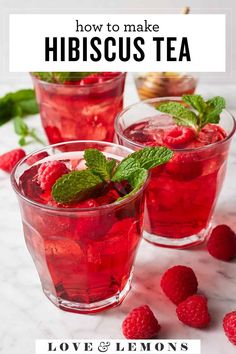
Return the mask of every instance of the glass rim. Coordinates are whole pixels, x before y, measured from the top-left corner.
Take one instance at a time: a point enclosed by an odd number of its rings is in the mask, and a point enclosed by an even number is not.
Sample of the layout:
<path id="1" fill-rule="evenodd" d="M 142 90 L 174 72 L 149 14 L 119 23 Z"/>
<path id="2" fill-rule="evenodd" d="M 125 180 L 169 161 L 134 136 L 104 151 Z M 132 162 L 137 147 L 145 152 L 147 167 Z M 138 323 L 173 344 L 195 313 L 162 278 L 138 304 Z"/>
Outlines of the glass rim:
<path id="1" fill-rule="evenodd" d="M 78 87 L 82 89 L 84 88 L 88 88 L 96 86 L 97 87 L 101 86 L 105 84 L 112 83 L 115 81 L 120 79 L 121 77 L 126 75 L 126 72 L 122 72 L 117 76 L 108 80 L 107 81 L 87 84 L 81 86 L 73 84 L 66 84 L 65 86 L 65 83 L 56 83 L 45 81 L 36 77 L 32 72 L 30 74 L 33 80 L 37 80 L 37 82 L 41 83 L 48 86 L 60 87 L 64 86 L 62 87 L 74 88 Z"/>
<path id="2" fill-rule="evenodd" d="M 116 116 L 114 124 L 115 133 L 121 138 L 127 142 L 132 146 L 142 148 L 146 146 L 145 144 L 142 144 L 134 141 L 126 137 L 121 130 L 118 123 L 124 114 L 132 109 L 132 108 L 142 104 L 169 100 L 178 101 L 182 100 L 182 97 L 176 97 L 170 96 L 172 97 L 167 97 L 153 98 L 145 100 L 140 101 L 128 106 L 124 109 Z M 191 148 L 172 148 L 170 149 L 174 152 L 186 152 L 186 153 L 190 152 L 201 151 L 206 150 L 212 147 L 217 146 L 220 144 L 224 144 L 227 141 L 231 139 L 234 134 L 236 130 L 236 121 L 234 116 L 226 108 L 222 111 L 225 112 L 230 116 L 233 123 L 233 125 L 232 129 L 228 135 L 222 140 L 215 142 L 211 144 L 202 146 L 203 147 Z"/>
<path id="3" fill-rule="evenodd" d="M 15 176 L 17 170 L 27 159 L 33 155 L 43 152 L 43 151 L 63 145 L 68 145 L 78 143 L 91 143 L 103 145 L 108 145 L 112 147 L 118 147 L 128 152 L 133 153 L 133 150 L 124 146 L 113 143 L 103 141 L 89 140 L 74 140 L 76 141 L 71 141 L 59 143 L 48 145 L 41 149 L 37 149 L 32 152 L 28 154 L 16 164 L 11 173 L 10 178 L 13 189 L 18 196 L 25 201 L 33 206 L 42 208 L 50 211 L 59 212 L 69 213 L 74 212 L 80 213 L 81 212 L 93 212 L 103 210 L 103 211 L 118 208 L 129 203 L 133 200 L 137 198 L 145 189 L 147 185 L 150 178 L 150 174 L 149 172 L 146 180 L 142 186 L 132 195 L 120 201 L 109 204 L 102 205 L 94 207 L 80 208 L 70 207 L 66 208 L 52 206 L 39 203 L 23 195 L 21 192 L 17 182 Z"/>
<path id="4" fill-rule="evenodd" d="M 194 79 L 195 81 L 199 81 L 199 78 L 195 72 L 186 72 L 182 71 L 184 72 L 177 72 L 178 76 L 174 75 L 177 73 L 173 72 L 168 72 L 168 77 L 173 78 L 179 78 L 179 76 L 185 76 L 189 79 Z M 133 73 L 137 78 L 140 77 L 140 78 L 145 77 L 141 74 L 143 73 L 136 72 Z M 163 73 L 159 72 L 153 72 L 155 73 L 159 73 L 160 75 L 160 77 L 165 77 L 165 75 Z M 139 76 L 136 75 L 140 74 L 140 76 Z M 154 99 L 158 99 L 156 98 L 158 97 L 154 98 Z"/>

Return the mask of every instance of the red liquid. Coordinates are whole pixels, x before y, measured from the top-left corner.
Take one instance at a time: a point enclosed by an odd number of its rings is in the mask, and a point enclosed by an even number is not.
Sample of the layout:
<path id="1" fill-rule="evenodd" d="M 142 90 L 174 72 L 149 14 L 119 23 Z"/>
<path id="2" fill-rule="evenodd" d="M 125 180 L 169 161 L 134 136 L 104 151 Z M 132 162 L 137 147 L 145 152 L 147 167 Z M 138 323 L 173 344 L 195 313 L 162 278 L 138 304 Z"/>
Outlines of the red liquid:
<path id="1" fill-rule="evenodd" d="M 223 181 L 225 174 L 229 142 L 216 145 L 212 143 L 222 140 L 226 137 L 226 133 L 219 127 L 215 125 L 209 125 L 204 127 L 197 137 L 194 134 L 191 139 L 180 147 L 183 149 L 192 148 L 191 152 L 183 151 L 175 151 L 174 156 L 168 163 L 152 170 L 151 180 L 147 189 L 146 200 L 146 207 L 145 230 L 152 234 L 167 238 L 178 239 L 197 234 L 207 227 L 211 218 Z M 170 117 L 165 115 L 160 115 L 135 124 L 127 128 L 124 132 L 124 136 L 131 140 L 148 146 L 165 145 L 166 136 L 175 126 Z M 197 149 L 210 144 L 213 144 L 206 149 L 201 150 Z"/>
<path id="2" fill-rule="evenodd" d="M 103 76 L 94 82 L 94 80 L 86 81 L 82 80 L 73 83 L 57 84 L 52 84 L 40 81 L 35 78 L 33 79 L 40 110 L 41 120 L 49 141 L 52 144 L 74 140 L 96 140 L 112 142 L 114 134 L 114 120 L 116 116 L 123 108 L 123 94 L 125 79 L 125 74 L 117 73 L 111 73 L 114 77 L 109 77 L 106 73 L 102 73 Z"/>
<path id="3" fill-rule="evenodd" d="M 140 241 L 143 216 L 143 201 L 142 194 L 120 206 L 115 206 L 110 208 L 82 211 L 81 208 L 90 208 L 112 203 L 125 194 L 129 192 L 129 186 L 125 184 L 116 185 L 112 184 L 101 190 L 91 199 L 70 205 L 78 211 L 71 211 L 66 205 L 62 206 L 63 210 L 57 209 L 58 205 L 52 199 L 50 193 L 43 192 L 37 182 L 36 176 L 39 165 L 34 165 L 23 173 L 19 182 L 21 193 L 32 200 L 42 204 L 42 207 L 31 205 L 24 202 L 22 206 L 22 215 L 24 231 L 27 245 L 36 265 L 44 291 L 53 302 L 58 301 L 58 307 L 66 308 L 60 305 L 61 301 L 84 304 L 90 304 L 108 299 L 120 293 L 128 283 L 132 269 L 138 245 Z M 75 160 L 63 160 L 68 167 L 75 166 Z M 45 209 L 44 205 L 51 205 L 55 207 L 53 211 Z M 82 164 L 82 160 L 77 160 L 78 164 Z"/>

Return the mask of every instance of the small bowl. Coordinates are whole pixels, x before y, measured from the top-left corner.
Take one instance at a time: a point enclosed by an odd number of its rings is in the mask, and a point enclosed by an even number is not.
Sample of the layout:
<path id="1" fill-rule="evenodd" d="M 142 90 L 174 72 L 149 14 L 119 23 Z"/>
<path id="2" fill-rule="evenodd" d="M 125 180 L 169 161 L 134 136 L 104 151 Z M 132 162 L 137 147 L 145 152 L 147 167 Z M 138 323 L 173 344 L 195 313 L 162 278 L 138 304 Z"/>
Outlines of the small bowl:
<path id="1" fill-rule="evenodd" d="M 145 73 L 135 73 L 135 82 L 138 93 L 141 100 L 144 100 L 152 98 L 165 97 L 178 97 L 184 94 L 193 94 L 195 91 L 198 82 L 197 78 L 192 75 L 188 73 L 161 72 L 160 72 L 149 72 Z"/>

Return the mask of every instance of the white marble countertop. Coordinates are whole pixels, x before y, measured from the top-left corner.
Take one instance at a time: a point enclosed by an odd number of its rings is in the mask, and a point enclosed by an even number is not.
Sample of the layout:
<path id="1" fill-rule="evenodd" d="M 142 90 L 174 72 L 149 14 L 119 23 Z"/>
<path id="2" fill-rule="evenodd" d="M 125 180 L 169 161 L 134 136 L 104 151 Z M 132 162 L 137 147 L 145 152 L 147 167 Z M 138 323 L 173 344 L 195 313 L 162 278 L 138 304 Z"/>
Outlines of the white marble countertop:
<path id="1" fill-rule="evenodd" d="M 0 352 L 4 354 L 34 354 L 35 339 L 56 339 L 66 338 L 70 339 L 105 338 L 122 338 L 121 325 L 126 314 L 134 307 L 147 303 L 154 311 L 162 325 L 161 338 L 166 339 L 175 338 L 202 339 L 202 354 L 234 354 L 236 350 L 227 340 L 222 329 L 222 319 L 225 313 L 236 310 L 236 262 L 226 263 L 218 261 L 210 257 L 203 247 L 182 251 L 157 248 L 143 241 L 137 257 L 132 290 L 121 306 L 103 313 L 90 316 L 73 314 L 61 311 L 49 302 L 41 290 L 39 281 L 35 268 L 25 245 L 22 231 L 20 214 L 16 198 L 10 184 L 9 178 L 6 174 L 0 173 L 0 233 L 1 237 L 0 258 L 1 303 L 0 328 Z M 175 306 L 171 304 L 161 292 L 159 284 L 160 276 L 167 268 L 177 264 L 190 265 L 196 272 L 199 282 L 200 291 L 206 294 L 209 300 L 209 306 L 213 319 L 212 324 L 208 330 L 196 330 L 181 324 L 175 314 Z M 227 175 L 214 217 L 215 223 L 229 223 L 236 231 L 236 188 L 235 184 L 236 168 L 236 139 L 234 139 L 231 150 Z M 12 122 L 0 127 L 0 154 L 17 146 L 17 138 L 13 132 Z M 126 87 L 126 105 L 137 101 L 137 95 L 130 79 Z M 219 95 L 218 87 L 212 86 L 200 85 L 198 91 L 203 94 Z M 221 95 L 232 97 L 236 87 L 224 85 L 219 88 Z M 35 116 L 28 119 L 29 125 L 34 126 L 43 134 L 39 118 Z M 0 96 L 10 90 L 14 91 L 20 85 L 0 85 Z M 38 147 L 37 146 L 33 144 L 27 147 L 28 152 Z M 26 82 L 24 87 L 29 87 L 30 82 Z"/>

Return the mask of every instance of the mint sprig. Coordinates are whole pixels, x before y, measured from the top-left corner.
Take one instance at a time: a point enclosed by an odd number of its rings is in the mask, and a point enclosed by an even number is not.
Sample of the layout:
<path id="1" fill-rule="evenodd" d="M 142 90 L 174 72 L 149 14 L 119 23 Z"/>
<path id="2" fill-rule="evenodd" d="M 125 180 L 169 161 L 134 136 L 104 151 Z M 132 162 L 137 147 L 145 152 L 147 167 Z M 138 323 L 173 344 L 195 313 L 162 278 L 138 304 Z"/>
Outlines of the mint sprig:
<path id="1" fill-rule="evenodd" d="M 173 155 L 172 151 L 165 147 L 147 147 L 139 151 L 133 153 L 116 165 L 116 161 L 112 159 L 107 159 L 103 153 L 96 149 L 87 149 L 84 153 L 84 158 L 86 163 L 87 169 L 79 171 L 73 171 L 64 175 L 57 180 L 52 189 L 52 197 L 59 203 L 69 203 L 92 196 L 95 191 L 98 188 L 106 185 L 106 183 L 115 182 L 128 181 L 133 190 L 130 193 L 118 199 L 118 201 L 128 197 L 130 194 L 134 194 L 146 181 L 148 174 L 148 170 L 166 162 L 170 160 Z"/>
<path id="2" fill-rule="evenodd" d="M 214 124 L 218 124 L 220 120 L 220 115 L 226 104 L 224 98 L 217 96 L 205 101 L 201 95 L 183 95 L 182 98 L 183 103 L 176 102 L 169 102 L 160 104 L 157 108 L 161 112 L 169 114 L 173 116 L 173 119 L 177 125 L 188 126 L 193 128 L 198 132 L 207 124 L 211 123 Z M 193 108 L 192 110 L 184 105 L 184 103 Z"/>
<path id="3" fill-rule="evenodd" d="M 173 154 L 171 150 L 170 150 L 165 147 L 145 147 L 143 149 L 133 153 L 123 160 L 121 162 L 117 167 L 112 178 L 112 181 L 117 181 L 119 182 L 126 179 L 129 180 L 129 175 L 141 168 L 148 170 L 169 161 Z"/>
<path id="4" fill-rule="evenodd" d="M 147 179 L 148 175 L 148 170 L 147 170 L 143 168 L 137 168 L 137 169 L 129 174 L 126 179 L 127 179 L 132 188 L 132 191 L 129 193 L 117 199 L 117 201 L 121 201 L 121 200 L 125 199 L 131 195 L 135 194 L 141 187 L 144 184 Z"/>
<path id="5" fill-rule="evenodd" d="M 16 134 L 19 135 L 19 140 L 18 142 L 20 146 L 24 146 L 29 144 L 31 141 L 26 138 L 29 138 L 43 145 L 45 145 L 45 144 L 38 136 L 35 129 L 30 129 L 23 119 L 19 116 L 18 116 L 14 118 L 14 129 Z"/>
<path id="6" fill-rule="evenodd" d="M 89 170 L 83 170 L 79 171 L 73 171 L 69 173 L 64 175 L 57 180 L 53 187 L 52 191 L 52 195 L 55 200 L 60 203 L 67 203 L 71 202 L 75 200 L 81 200 L 85 198 L 93 192 L 95 187 L 96 188 L 103 183 L 100 177 L 94 174 Z"/>
<path id="7" fill-rule="evenodd" d="M 84 158 L 86 162 L 86 166 L 95 174 L 99 176 L 102 180 L 107 181 L 111 180 L 112 173 L 116 163 L 114 159 L 108 161 L 103 153 L 96 149 L 86 149 L 84 154 Z"/>
<path id="8" fill-rule="evenodd" d="M 94 73 L 95 72 L 33 72 L 32 74 L 39 79 L 46 82 L 62 84 L 66 82 L 67 81 L 76 81 L 79 79 L 81 79 Z"/>
<path id="9" fill-rule="evenodd" d="M 39 108 L 36 99 L 34 90 L 30 89 L 24 89 L 9 93 L 0 98 L 0 126 L 6 123 L 11 120 L 13 120 L 15 133 L 19 136 L 19 145 L 21 146 L 31 143 L 27 138 L 29 137 L 33 140 L 38 142 L 44 145 L 44 143 L 37 135 L 35 129 L 30 129 L 24 121 L 23 118 L 29 115 L 33 115 L 39 113 Z"/>
<path id="10" fill-rule="evenodd" d="M 30 89 L 24 89 L 18 91 L 9 93 L 0 98 L 0 126 L 2 125 L 19 115 L 23 117 L 30 115 L 36 114 L 39 112 L 39 108 L 35 98 L 35 94 L 34 90 Z"/>

